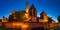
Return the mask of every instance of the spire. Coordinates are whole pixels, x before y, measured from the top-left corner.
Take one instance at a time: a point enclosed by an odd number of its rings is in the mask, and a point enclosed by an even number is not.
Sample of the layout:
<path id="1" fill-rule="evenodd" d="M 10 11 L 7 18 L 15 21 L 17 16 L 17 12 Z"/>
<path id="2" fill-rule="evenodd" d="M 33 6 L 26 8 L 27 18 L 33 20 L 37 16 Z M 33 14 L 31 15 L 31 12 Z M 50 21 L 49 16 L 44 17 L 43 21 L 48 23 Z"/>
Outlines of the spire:
<path id="1" fill-rule="evenodd" d="M 34 8 L 34 5 L 32 3 L 32 8 Z"/>
<path id="2" fill-rule="evenodd" d="M 29 17 L 29 11 L 28 2 L 26 2 L 26 11 L 25 16 L 27 20 L 25 21 L 28 21 Z"/>
<path id="3" fill-rule="evenodd" d="M 1 18 L 6 18 L 4 16 Z"/>
<path id="4" fill-rule="evenodd" d="M 2 20 L 3 23 L 5 19 L 5 18 L 3 15 Z"/>
<path id="5" fill-rule="evenodd" d="M 28 13 L 29 7 L 28 6 L 28 2 L 26 2 L 26 13 Z"/>
<path id="6" fill-rule="evenodd" d="M 45 10 L 44 12 L 43 10 L 40 15 L 45 14 L 46 14 Z"/>
<path id="7" fill-rule="evenodd" d="M 36 9 L 33 4 L 32 5 L 29 10 L 36 10 Z"/>
<path id="8" fill-rule="evenodd" d="M 35 9 L 34 5 L 32 3 L 31 9 Z"/>

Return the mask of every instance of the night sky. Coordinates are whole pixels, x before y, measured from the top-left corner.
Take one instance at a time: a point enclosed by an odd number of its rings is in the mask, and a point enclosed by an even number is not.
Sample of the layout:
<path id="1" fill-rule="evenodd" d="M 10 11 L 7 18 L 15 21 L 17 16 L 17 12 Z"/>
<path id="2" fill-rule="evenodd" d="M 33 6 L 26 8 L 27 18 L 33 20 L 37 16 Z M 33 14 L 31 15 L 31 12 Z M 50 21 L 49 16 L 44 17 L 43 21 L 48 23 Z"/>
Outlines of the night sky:
<path id="1" fill-rule="evenodd" d="M 40 16 L 40 13 L 43 11 L 45 11 L 49 17 L 52 17 L 57 23 L 57 19 L 58 15 L 60 15 L 59 11 L 60 13 L 60 0 L 0 0 L 0 18 L 1 20 L 2 16 L 8 17 L 11 11 L 13 10 L 18 11 L 27 9 L 26 8 L 26 2 L 30 3 L 29 4 L 29 9 L 33 3 L 37 11 L 38 16 Z"/>

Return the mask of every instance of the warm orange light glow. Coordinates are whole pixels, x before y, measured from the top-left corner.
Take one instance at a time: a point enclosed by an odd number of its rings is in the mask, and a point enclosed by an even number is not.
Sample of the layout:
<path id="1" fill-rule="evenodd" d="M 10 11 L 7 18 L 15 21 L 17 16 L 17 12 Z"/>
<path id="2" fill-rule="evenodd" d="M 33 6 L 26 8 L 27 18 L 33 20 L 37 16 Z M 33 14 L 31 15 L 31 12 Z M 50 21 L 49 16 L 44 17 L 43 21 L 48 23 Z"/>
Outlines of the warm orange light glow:
<path id="1" fill-rule="evenodd" d="M 2 22 L 8 22 L 8 20 L 2 20 Z"/>
<path id="2" fill-rule="evenodd" d="M 15 23 L 12 23 L 13 26 L 17 26 L 17 23 L 13 22 Z"/>
<path id="3" fill-rule="evenodd" d="M 27 14 L 25 13 L 26 18 L 30 18 L 27 16 L 29 16 L 27 12 Z"/>
<path id="4" fill-rule="evenodd" d="M 17 27 L 26 28 L 29 26 L 27 24 L 16 22 L 14 22 L 12 23 L 13 27 Z"/>
<path id="5" fill-rule="evenodd" d="M 26 24 L 22 24 L 22 28 L 28 28 L 28 25 Z"/>
<path id="6" fill-rule="evenodd" d="M 13 28 L 12 23 L 5 23 L 5 27 L 8 28 L 12 28 L 12 26 Z"/>

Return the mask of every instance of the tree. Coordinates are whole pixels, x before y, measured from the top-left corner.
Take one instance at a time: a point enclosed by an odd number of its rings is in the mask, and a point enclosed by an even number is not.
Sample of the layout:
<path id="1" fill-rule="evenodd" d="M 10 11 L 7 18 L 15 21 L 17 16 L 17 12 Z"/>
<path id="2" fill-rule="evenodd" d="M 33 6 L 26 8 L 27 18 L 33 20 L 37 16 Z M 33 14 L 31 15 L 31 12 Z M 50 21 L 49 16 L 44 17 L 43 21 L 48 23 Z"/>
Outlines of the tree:
<path id="1" fill-rule="evenodd" d="M 58 21 L 60 24 L 60 16 L 58 16 Z"/>

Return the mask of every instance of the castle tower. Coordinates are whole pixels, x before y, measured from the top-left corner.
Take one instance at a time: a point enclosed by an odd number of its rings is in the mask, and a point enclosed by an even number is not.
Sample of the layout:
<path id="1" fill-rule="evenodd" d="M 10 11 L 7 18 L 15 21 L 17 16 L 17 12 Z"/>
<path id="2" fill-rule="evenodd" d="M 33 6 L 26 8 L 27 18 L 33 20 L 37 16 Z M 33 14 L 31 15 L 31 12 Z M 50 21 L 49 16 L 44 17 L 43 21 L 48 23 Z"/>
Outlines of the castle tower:
<path id="1" fill-rule="evenodd" d="M 31 21 L 34 22 L 36 22 L 37 18 L 37 13 L 36 9 L 32 3 L 31 9 L 30 7 L 29 12 L 29 16 L 31 17 Z"/>
<path id="2" fill-rule="evenodd" d="M 2 22 L 8 22 L 7 17 L 6 19 L 3 15 L 2 20 Z"/>
<path id="3" fill-rule="evenodd" d="M 32 3 L 31 9 L 30 7 L 29 12 L 29 16 L 33 17 L 31 16 L 36 17 L 37 17 L 37 13 L 36 9 Z"/>
<path id="4" fill-rule="evenodd" d="M 30 18 L 28 17 L 29 15 L 28 11 L 29 12 L 28 2 L 26 2 L 26 13 L 25 14 L 26 18 Z"/>
<path id="5" fill-rule="evenodd" d="M 28 2 L 26 2 L 26 13 L 28 13 L 29 9 Z"/>
<path id="6" fill-rule="evenodd" d="M 2 20 L 3 23 L 5 19 L 5 18 L 3 15 Z"/>
<path id="7" fill-rule="evenodd" d="M 26 9 L 25 14 L 26 20 L 24 21 L 29 21 L 30 17 L 29 16 L 29 9 L 28 2 L 26 2 Z"/>
<path id="8" fill-rule="evenodd" d="M 48 22 L 48 17 L 46 13 L 45 12 L 44 10 L 40 15 L 40 19 L 42 19 L 42 22 Z"/>

